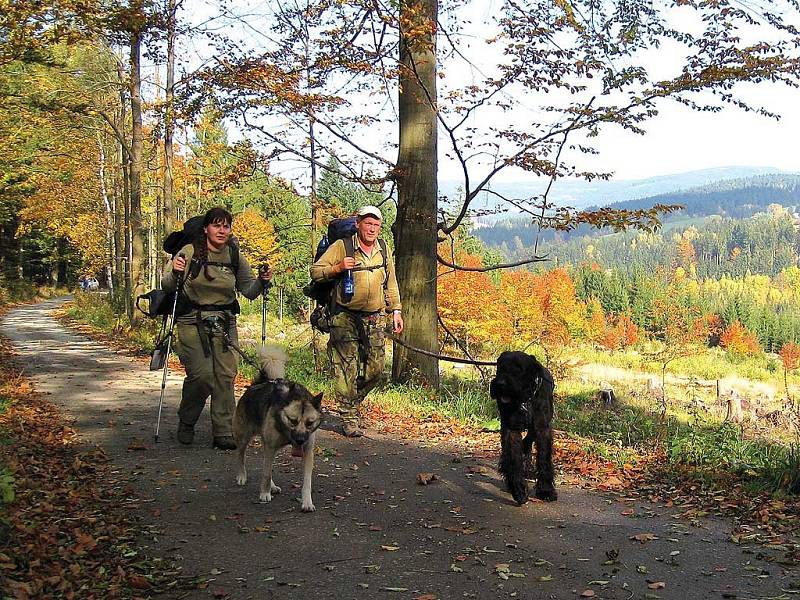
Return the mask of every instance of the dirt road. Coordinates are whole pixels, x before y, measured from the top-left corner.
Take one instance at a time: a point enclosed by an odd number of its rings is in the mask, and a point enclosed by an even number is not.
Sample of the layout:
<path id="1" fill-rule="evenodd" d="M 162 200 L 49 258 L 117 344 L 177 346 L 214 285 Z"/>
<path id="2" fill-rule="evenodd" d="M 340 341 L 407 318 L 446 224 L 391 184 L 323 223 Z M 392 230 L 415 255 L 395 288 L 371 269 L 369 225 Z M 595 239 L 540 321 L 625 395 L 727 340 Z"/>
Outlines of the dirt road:
<path id="1" fill-rule="evenodd" d="M 797 573 L 757 559 L 754 550 L 728 542 L 730 525 L 712 518 L 693 524 L 672 515 L 669 508 L 647 502 L 623 502 L 561 484 L 558 503 L 516 506 L 500 485 L 492 464 L 465 451 L 395 440 L 375 433 L 356 441 L 322 431 L 313 492 L 317 512 L 304 515 L 299 509 L 299 463 L 285 452 L 279 456 L 274 480 L 284 491 L 267 504 L 257 503 L 260 452 L 251 448 L 248 462 L 251 479 L 243 489 L 234 484 L 233 453 L 212 450 L 207 411 L 201 418 L 194 447 L 182 447 L 174 438 L 180 378 L 173 376 L 168 381 L 160 444 L 152 443 L 161 374 L 148 372 L 142 363 L 114 353 L 61 327 L 48 313 L 61 302 L 54 300 L 11 310 L 0 325 L 19 353 L 20 365 L 42 391 L 70 417 L 86 444 L 101 446 L 113 462 L 115 475 L 134 486 L 129 505 L 158 532 L 140 542 L 148 553 L 177 559 L 185 574 L 206 575 L 209 585 L 183 595 L 190 598 L 399 598 L 477 598 L 506 597 L 531 599 L 602 598 L 791 598 L 786 590 L 797 589 Z M 438 481 L 423 487 L 415 481 L 419 472 L 437 474 Z"/>

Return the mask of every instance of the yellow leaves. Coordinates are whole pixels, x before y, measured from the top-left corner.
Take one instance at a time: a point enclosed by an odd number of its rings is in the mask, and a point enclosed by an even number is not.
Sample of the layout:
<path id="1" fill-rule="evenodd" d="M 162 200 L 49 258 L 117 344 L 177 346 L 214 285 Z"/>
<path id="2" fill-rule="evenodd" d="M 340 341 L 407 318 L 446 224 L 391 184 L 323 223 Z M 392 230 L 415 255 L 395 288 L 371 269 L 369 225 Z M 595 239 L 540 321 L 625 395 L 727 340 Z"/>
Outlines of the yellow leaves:
<path id="1" fill-rule="evenodd" d="M 273 264 L 282 257 L 277 242 L 274 226 L 255 210 L 247 209 L 235 218 L 234 225 L 234 232 L 239 241 L 241 251 L 251 265 L 255 268 L 264 264 Z"/>

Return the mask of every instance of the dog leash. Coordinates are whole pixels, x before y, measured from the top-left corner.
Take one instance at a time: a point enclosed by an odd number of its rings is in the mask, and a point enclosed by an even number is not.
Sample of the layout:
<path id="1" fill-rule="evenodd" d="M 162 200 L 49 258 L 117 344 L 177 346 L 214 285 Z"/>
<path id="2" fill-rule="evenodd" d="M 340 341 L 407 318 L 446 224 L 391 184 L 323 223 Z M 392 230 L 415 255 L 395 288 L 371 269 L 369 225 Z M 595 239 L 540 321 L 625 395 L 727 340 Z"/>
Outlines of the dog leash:
<path id="1" fill-rule="evenodd" d="M 495 361 L 481 361 L 462 358 L 439 354 L 415 347 L 405 342 L 388 330 L 386 332 L 386 336 L 400 345 L 411 351 L 436 358 L 443 361 L 464 364 L 495 367 L 498 363 Z"/>
<path id="2" fill-rule="evenodd" d="M 224 344 L 234 349 L 242 358 L 245 362 L 255 368 L 258 372 L 261 368 L 260 364 L 243 352 L 239 346 L 231 339 L 227 330 L 220 325 L 219 321 L 216 317 L 204 318 L 204 322 L 208 323 L 212 330 L 220 334 L 223 339 Z"/>

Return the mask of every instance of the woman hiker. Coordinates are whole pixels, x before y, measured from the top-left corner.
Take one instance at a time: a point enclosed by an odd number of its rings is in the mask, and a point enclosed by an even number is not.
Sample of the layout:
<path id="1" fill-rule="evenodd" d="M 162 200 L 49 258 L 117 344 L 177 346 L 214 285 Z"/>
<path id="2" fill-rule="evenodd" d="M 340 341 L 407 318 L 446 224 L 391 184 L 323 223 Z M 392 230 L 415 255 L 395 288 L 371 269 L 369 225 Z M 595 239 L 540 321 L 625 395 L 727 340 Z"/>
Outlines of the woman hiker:
<path id="1" fill-rule="evenodd" d="M 213 447 L 225 450 L 236 449 L 232 428 L 232 421 L 235 408 L 234 381 L 238 366 L 238 355 L 227 343 L 221 331 L 226 331 L 231 341 L 238 344 L 236 316 L 240 311 L 236 296 L 237 290 L 250 300 L 255 299 L 272 276 L 271 270 L 267 265 L 256 279 L 249 264 L 231 238 L 232 216 L 225 208 L 217 207 L 208 211 L 204 217 L 202 234 L 181 249 L 174 259 L 167 264 L 162 281 L 162 288 L 167 291 L 175 290 L 179 275 L 186 275 L 179 301 L 179 315 L 177 319 L 178 342 L 177 353 L 186 371 L 179 410 L 178 441 L 182 444 L 192 444 L 194 437 L 194 427 L 210 394 Z"/>

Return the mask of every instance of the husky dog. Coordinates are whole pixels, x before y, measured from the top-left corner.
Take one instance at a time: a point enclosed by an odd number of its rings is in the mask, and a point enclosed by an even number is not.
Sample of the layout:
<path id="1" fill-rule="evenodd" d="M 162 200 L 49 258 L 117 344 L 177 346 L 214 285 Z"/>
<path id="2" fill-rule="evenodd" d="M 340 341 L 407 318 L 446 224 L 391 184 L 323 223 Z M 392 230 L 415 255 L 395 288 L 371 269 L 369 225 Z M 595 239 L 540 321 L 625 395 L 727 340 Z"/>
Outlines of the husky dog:
<path id="1" fill-rule="evenodd" d="M 550 372 L 532 356 L 522 352 L 507 352 L 502 352 L 498 359 L 496 375 L 490 385 L 490 396 L 496 400 L 501 423 L 501 455 L 498 468 L 514 498 L 520 505 L 528 501 L 528 490 L 526 478 L 529 474 L 533 443 L 536 447 L 536 467 L 537 481 L 534 496 L 545 501 L 556 501 L 557 495 L 554 484 L 554 469 L 552 459 L 552 425 L 555 383 Z M 527 430 L 527 434 L 522 438 L 522 432 Z"/>
<path id="2" fill-rule="evenodd" d="M 272 467 L 276 451 L 287 445 L 292 445 L 292 456 L 302 457 L 303 471 L 303 480 L 301 496 L 301 509 L 305 512 L 315 511 L 311 493 L 316 431 L 321 422 L 321 409 L 322 393 L 313 396 L 303 385 L 284 379 L 287 354 L 278 346 L 269 346 L 260 353 L 261 371 L 239 400 L 234 417 L 234 435 L 238 451 L 238 468 L 236 483 L 242 486 L 247 482 L 245 455 L 248 446 L 253 437 L 260 435 L 263 445 L 264 459 L 259 498 L 260 502 L 270 502 L 273 494 L 280 493 L 281 489 L 272 481 Z"/>

